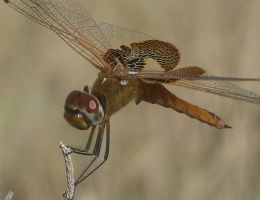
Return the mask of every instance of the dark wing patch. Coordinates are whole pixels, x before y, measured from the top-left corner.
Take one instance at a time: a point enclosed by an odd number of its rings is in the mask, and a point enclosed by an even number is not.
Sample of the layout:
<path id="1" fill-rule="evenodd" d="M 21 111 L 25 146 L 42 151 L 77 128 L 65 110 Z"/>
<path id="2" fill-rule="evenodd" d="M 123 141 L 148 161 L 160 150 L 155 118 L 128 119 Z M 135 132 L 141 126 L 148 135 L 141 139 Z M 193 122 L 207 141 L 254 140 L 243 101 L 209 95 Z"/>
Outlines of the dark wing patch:
<path id="1" fill-rule="evenodd" d="M 45 27 L 52 30 L 70 46 L 102 72 L 111 72 L 111 68 L 107 62 L 103 60 L 103 55 L 111 48 L 119 48 L 122 44 L 129 45 L 133 42 L 137 42 L 147 40 L 150 36 L 121 27 L 101 22 L 97 22 L 91 17 L 86 9 L 76 0 L 4 0 L 8 5 L 27 17 Z"/>
<path id="2" fill-rule="evenodd" d="M 180 60 L 180 55 L 179 51 L 173 44 L 166 42 L 158 40 L 147 40 L 142 42 L 136 43 L 132 43 L 131 45 L 132 51 L 131 53 L 133 57 L 136 56 L 144 58 L 151 58 L 157 61 L 164 70 L 167 71 L 171 70 L 176 67 Z"/>
<path id="3" fill-rule="evenodd" d="M 156 40 L 147 40 L 137 43 L 131 43 L 130 48 L 124 45 L 119 46 L 122 49 L 109 49 L 104 56 L 104 59 L 114 67 L 118 64 L 117 60 L 125 67 L 129 70 L 135 72 L 142 71 L 146 64 L 145 59 L 149 58 L 153 59 L 158 62 L 160 66 L 166 71 L 171 70 L 176 67 L 179 62 L 180 58 L 180 54 L 177 48 L 173 45 L 167 42 Z"/>

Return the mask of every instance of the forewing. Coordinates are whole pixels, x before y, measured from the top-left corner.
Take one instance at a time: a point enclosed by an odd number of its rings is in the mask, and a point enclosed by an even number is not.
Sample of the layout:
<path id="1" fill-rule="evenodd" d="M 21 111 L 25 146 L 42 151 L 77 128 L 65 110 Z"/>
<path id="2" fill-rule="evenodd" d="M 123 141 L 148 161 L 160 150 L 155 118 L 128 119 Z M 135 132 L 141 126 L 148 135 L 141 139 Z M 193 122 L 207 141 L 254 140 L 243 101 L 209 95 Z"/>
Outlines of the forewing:
<path id="1" fill-rule="evenodd" d="M 110 24 L 102 22 L 98 22 L 99 27 L 100 29 L 103 33 L 107 40 L 110 47 L 115 49 L 119 49 L 121 45 L 131 46 L 130 45 L 131 43 L 136 42 L 141 42 L 146 40 L 155 39 L 150 36 L 142 33 L 130 30 L 126 28 Z"/>
<path id="2" fill-rule="evenodd" d="M 199 67 L 185 67 L 187 68 L 182 68 L 167 72 L 159 72 L 155 71 L 145 72 L 141 72 L 134 74 L 130 74 L 123 77 L 132 79 L 135 78 L 150 82 L 157 82 L 175 85 L 201 91 L 218 95 L 230 98 L 244 101 L 257 104 L 260 104 L 260 96 L 255 93 L 239 87 L 232 83 L 230 83 L 231 81 L 235 82 L 250 81 L 260 82 L 260 79 L 245 78 L 227 77 L 223 77 L 210 75 L 209 76 L 205 70 Z"/>
<path id="3" fill-rule="evenodd" d="M 86 9 L 76 0 L 3 0 L 13 8 L 27 17 L 52 30 L 81 55 L 93 64 L 95 67 L 104 72 L 110 72 L 111 70 L 109 65 L 103 60 L 103 56 L 108 49 L 113 48 L 120 48 L 121 45 L 129 45 L 133 42 L 143 41 L 151 38 L 150 36 L 124 28 L 117 26 L 101 22 L 97 22 L 91 17 Z"/>
<path id="4" fill-rule="evenodd" d="M 27 17 L 48 28 L 52 30 L 80 54 L 92 63 L 96 67 L 100 70 L 106 72 L 110 70 L 109 66 L 103 61 L 102 56 L 109 48 L 109 44 L 107 43 L 106 38 L 101 30 L 97 24 L 79 2 L 75 0 L 5 0 L 10 6 Z"/>

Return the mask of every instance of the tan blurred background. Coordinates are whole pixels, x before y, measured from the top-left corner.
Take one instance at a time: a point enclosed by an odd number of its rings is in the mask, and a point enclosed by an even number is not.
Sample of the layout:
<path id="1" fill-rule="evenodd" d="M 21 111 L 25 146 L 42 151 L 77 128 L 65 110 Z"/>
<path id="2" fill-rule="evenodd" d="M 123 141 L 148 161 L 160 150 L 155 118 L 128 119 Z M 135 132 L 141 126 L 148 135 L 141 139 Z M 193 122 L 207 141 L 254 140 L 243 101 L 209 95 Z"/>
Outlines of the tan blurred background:
<path id="1" fill-rule="evenodd" d="M 169 109 L 143 103 L 137 106 L 133 102 L 111 119 L 111 154 L 106 164 L 78 188 L 76 196 L 78 200 L 161 200 L 256 200 L 260 198 L 260 106 L 240 102 L 186 89 L 169 87 L 176 95 L 208 109 L 222 117 L 229 124 L 233 126 L 233 130 L 217 130 Z M 88 132 L 75 130 L 68 125 L 63 118 L 63 105 L 65 97 L 71 90 L 82 89 L 85 84 L 92 85 L 98 72 L 86 61 L 69 47 L 52 32 L 27 19 L 0 1 L 0 86 L 1 90 L 0 107 L 0 200 L 10 190 L 14 191 L 16 200 L 24 199 L 33 200 L 60 199 L 65 187 L 65 173 L 64 162 L 59 147 L 59 141 L 76 146 L 81 147 L 86 139 Z M 182 59 L 181 66 L 190 65 L 199 65 L 218 75 L 253 77 L 260 77 L 260 0 L 164 0 L 160 1 L 150 0 L 105 0 L 101 1 L 89 0 L 83 2 L 95 19 L 137 30 L 172 42 L 182 51 Z M 244 86 L 260 94 L 260 83 L 244 84 Z M 86 162 L 81 156 L 76 161 L 78 174 Z"/>

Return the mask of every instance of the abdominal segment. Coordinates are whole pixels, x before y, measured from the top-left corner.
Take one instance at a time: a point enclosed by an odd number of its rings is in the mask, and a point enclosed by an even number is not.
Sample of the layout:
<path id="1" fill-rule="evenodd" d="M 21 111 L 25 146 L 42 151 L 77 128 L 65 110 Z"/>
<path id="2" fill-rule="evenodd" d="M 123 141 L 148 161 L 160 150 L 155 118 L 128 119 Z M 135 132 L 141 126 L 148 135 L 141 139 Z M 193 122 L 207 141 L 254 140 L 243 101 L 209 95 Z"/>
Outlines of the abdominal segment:
<path id="1" fill-rule="evenodd" d="M 213 113 L 205 109 L 199 107 L 195 105 L 189 103 L 177 97 L 169 91 L 162 85 L 157 83 L 154 84 L 148 83 L 143 82 L 142 85 L 140 97 L 138 101 L 142 100 L 153 104 L 158 104 L 167 108 L 171 108 L 178 112 L 183 113 L 202 122 L 220 129 L 225 128 L 231 128 L 230 126 L 225 123 L 222 119 Z"/>

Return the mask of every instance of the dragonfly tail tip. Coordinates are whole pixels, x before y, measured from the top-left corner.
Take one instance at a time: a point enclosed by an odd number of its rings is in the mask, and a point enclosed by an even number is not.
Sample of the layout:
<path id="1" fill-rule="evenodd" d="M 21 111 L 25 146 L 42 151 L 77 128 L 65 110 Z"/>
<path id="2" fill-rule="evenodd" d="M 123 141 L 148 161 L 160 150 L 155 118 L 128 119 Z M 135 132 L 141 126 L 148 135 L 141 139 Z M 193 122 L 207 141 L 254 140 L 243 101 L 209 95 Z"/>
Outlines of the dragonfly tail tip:
<path id="1" fill-rule="evenodd" d="M 225 123 L 224 128 L 232 129 L 232 127 L 226 124 Z"/>

